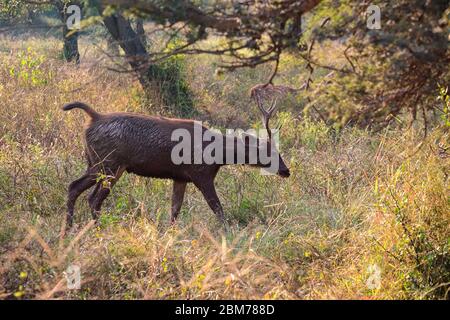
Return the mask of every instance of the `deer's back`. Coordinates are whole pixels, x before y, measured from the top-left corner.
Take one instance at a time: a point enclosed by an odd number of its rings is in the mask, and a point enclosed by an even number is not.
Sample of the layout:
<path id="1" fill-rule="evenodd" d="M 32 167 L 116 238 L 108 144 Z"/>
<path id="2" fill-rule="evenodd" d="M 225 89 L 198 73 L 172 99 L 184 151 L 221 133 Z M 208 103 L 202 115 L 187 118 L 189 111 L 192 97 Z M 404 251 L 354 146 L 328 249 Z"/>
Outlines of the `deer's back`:
<path id="1" fill-rule="evenodd" d="M 168 178 L 185 181 L 190 181 L 193 174 L 204 174 L 204 171 L 217 170 L 204 165 L 174 165 L 171 159 L 172 148 L 179 142 L 171 140 L 172 132 L 177 129 L 186 129 L 193 137 L 194 121 L 188 120 L 163 118 L 124 113 L 106 114 L 90 124 L 86 131 L 86 150 L 90 164 L 96 164 L 115 169 L 120 166 L 125 167 L 127 171 L 145 176 L 161 178 Z"/>

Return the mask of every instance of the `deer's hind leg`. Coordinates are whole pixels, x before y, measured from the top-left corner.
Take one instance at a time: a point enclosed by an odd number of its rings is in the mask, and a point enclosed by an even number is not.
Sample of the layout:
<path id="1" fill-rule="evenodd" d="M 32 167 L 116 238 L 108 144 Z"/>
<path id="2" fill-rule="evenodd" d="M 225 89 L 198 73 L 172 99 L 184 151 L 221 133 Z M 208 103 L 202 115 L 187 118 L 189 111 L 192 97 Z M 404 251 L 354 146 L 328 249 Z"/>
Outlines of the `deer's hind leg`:
<path id="1" fill-rule="evenodd" d="M 94 190 L 90 194 L 88 199 L 89 205 L 92 211 L 92 215 L 93 219 L 98 220 L 102 204 L 109 194 L 112 188 L 119 179 L 125 170 L 125 167 L 119 167 L 116 169 L 109 169 L 104 171 L 109 174 L 105 177 L 107 178 L 102 179 L 96 183 Z"/>
<path id="2" fill-rule="evenodd" d="M 68 190 L 67 210 L 66 223 L 66 227 L 70 228 L 73 224 L 74 209 L 77 198 L 86 190 L 93 186 L 96 182 L 96 172 L 94 168 L 89 168 L 84 175 L 78 179 L 70 183 Z"/>

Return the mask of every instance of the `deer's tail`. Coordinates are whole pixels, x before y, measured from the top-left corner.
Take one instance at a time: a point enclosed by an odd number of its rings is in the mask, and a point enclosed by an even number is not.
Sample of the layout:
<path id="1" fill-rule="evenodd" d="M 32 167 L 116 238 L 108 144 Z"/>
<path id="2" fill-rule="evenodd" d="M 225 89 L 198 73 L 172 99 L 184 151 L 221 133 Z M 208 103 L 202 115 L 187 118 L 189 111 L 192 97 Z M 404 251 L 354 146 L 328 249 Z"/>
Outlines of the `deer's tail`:
<path id="1" fill-rule="evenodd" d="M 98 119 L 100 117 L 100 113 L 96 112 L 96 111 L 86 104 L 81 102 L 71 102 L 73 103 L 65 104 L 62 108 L 62 110 L 67 111 L 76 108 L 82 109 L 84 111 L 94 120 Z"/>

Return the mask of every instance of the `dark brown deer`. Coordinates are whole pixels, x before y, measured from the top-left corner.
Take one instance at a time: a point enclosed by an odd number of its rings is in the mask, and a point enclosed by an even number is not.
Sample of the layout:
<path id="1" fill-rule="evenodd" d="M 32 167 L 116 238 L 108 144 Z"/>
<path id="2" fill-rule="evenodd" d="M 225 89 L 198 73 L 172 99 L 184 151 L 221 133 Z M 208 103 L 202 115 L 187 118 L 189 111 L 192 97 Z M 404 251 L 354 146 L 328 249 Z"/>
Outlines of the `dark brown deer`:
<path id="1" fill-rule="evenodd" d="M 203 163 L 199 164 L 186 163 L 174 164 L 171 157 L 172 149 L 178 142 L 172 140 L 172 133 L 177 129 L 184 129 L 193 134 L 195 122 L 191 120 L 173 119 L 129 113 L 114 113 L 104 114 L 96 112 L 86 104 L 79 102 L 74 102 L 64 106 L 62 110 L 70 110 L 76 108 L 84 110 L 89 116 L 91 120 L 85 132 L 85 144 L 88 167 L 84 175 L 70 184 L 68 189 L 67 214 L 67 228 L 72 226 L 76 199 L 85 191 L 95 185 L 88 198 L 88 202 L 94 219 L 98 219 L 99 213 L 103 202 L 109 194 L 112 187 L 125 171 L 147 177 L 170 179 L 174 180 L 172 198 L 171 219 L 174 223 L 179 213 L 183 200 L 187 183 L 192 183 L 200 190 L 211 209 L 221 221 L 225 222 L 223 210 L 215 189 L 214 180 L 219 169 L 230 162 L 207 164 Z M 271 145 L 271 132 L 268 125 L 269 120 L 275 109 L 276 100 L 267 112 L 259 101 L 258 105 L 263 113 L 264 123 L 270 138 L 266 140 L 257 139 L 256 148 L 260 151 L 275 155 L 278 162 L 277 174 L 282 177 L 289 177 L 290 173 L 280 155 Z M 245 160 L 240 162 L 238 154 L 234 151 L 231 163 L 248 164 L 251 145 L 248 141 L 234 136 L 220 135 L 219 138 L 230 139 L 235 150 L 239 150 L 238 144 L 244 144 Z M 267 168 L 272 163 L 262 163 L 258 157 L 257 161 L 252 165 Z M 211 142 L 202 142 L 203 149 Z M 210 130 L 202 126 L 200 131 L 204 132 Z"/>

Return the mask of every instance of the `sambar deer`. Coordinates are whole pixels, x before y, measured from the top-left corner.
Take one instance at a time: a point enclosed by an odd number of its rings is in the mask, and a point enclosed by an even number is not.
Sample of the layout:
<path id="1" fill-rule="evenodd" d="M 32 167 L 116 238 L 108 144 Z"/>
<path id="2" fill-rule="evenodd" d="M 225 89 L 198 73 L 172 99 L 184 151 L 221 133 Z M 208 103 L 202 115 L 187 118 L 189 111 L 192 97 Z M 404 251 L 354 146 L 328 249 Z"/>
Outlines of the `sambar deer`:
<path id="1" fill-rule="evenodd" d="M 173 187 L 171 213 L 171 221 L 175 222 L 181 208 L 187 183 L 193 183 L 202 193 L 209 206 L 221 222 L 225 222 L 223 210 L 215 189 L 214 180 L 221 166 L 231 163 L 196 164 L 190 163 L 174 164 L 171 157 L 171 152 L 177 142 L 172 140 L 172 133 L 177 129 L 184 129 L 193 134 L 195 121 L 191 120 L 165 118 L 129 113 L 99 113 L 84 103 L 74 102 L 64 105 L 63 110 L 78 108 L 87 113 L 91 120 L 85 132 L 85 144 L 88 167 L 84 175 L 70 184 L 68 190 L 67 213 L 66 225 L 69 229 L 73 225 L 74 208 L 76 200 L 83 192 L 96 185 L 87 199 L 94 219 L 98 219 L 102 204 L 109 194 L 112 187 L 125 171 L 147 177 L 173 179 Z M 268 139 L 257 139 L 256 147 L 259 151 L 271 154 L 278 162 L 277 174 L 282 177 L 289 177 L 290 171 L 276 149 L 272 147 L 271 131 L 269 127 L 269 120 L 276 108 L 276 98 L 268 110 L 264 109 L 261 101 L 256 101 L 263 115 L 263 121 L 265 128 L 268 132 Z M 244 144 L 245 159 L 243 163 L 236 161 L 239 157 L 234 150 L 232 163 L 248 164 L 248 155 L 250 151 L 250 146 L 246 139 L 242 139 L 236 136 L 220 135 L 224 139 L 231 139 L 235 151 L 240 149 L 236 145 Z M 272 164 L 260 161 L 258 152 L 258 158 L 252 165 L 267 168 Z M 202 142 L 203 149 L 211 142 Z M 207 127 L 201 126 L 203 132 L 209 131 Z"/>

